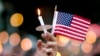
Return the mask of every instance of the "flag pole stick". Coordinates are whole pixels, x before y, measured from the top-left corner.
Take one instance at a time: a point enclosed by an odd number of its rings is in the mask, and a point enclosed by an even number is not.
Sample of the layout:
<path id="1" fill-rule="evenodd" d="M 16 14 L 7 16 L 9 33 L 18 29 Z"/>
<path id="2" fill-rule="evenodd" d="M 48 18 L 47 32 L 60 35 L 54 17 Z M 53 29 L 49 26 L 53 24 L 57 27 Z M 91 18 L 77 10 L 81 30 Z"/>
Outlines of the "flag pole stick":
<path id="1" fill-rule="evenodd" d="M 54 12 L 53 20 L 52 25 L 52 32 L 50 33 L 54 34 L 55 24 L 56 26 L 57 14 L 58 14 L 57 9 L 57 5 L 55 5 Z"/>
<path id="2" fill-rule="evenodd" d="M 57 5 L 55 5 L 54 11 L 57 11 Z"/>

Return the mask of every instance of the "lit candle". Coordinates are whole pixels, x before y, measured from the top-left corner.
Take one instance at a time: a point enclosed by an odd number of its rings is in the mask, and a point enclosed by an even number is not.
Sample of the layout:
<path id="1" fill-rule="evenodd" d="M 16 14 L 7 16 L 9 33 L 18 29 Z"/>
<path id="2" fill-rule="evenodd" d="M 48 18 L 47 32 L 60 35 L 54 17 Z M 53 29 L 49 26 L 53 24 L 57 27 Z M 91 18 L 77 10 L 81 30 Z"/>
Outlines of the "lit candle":
<path id="1" fill-rule="evenodd" d="M 44 32 L 45 33 L 48 31 L 46 30 L 44 22 L 42 16 L 40 16 L 40 9 L 36 10 L 38 11 L 38 19 L 41 25 Z"/>

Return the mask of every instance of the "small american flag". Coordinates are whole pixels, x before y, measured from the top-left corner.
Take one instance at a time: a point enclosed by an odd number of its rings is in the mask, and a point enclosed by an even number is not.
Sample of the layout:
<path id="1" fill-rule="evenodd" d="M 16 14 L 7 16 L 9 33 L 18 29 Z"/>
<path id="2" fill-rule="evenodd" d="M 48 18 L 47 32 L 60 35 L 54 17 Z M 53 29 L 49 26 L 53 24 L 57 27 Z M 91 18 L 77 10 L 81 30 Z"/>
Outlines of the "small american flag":
<path id="1" fill-rule="evenodd" d="M 54 30 L 54 34 L 59 35 L 57 34 L 62 35 L 68 37 L 72 39 L 79 40 L 80 41 L 84 41 L 86 36 L 86 34 L 88 30 L 89 26 L 91 23 L 90 24 L 91 21 L 90 20 L 77 15 L 72 14 L 63 12 L 60 12 L 56 11 L 57 13 L 57 18 L 56 16 L 57 20 L 56 18 L 56 24 Z"/>

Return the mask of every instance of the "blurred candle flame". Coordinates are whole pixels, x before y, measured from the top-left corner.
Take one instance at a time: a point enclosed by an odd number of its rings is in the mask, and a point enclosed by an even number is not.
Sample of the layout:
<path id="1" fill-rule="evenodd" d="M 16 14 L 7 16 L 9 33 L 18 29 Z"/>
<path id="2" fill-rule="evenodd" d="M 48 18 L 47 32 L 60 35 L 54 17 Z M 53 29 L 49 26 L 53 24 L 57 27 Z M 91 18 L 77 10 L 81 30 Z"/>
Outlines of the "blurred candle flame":
<path id="1" fill-rule="evenodd" d="M 39 8 L 37 10 L 39 16 L 40 14 L 41 13 Z"/>

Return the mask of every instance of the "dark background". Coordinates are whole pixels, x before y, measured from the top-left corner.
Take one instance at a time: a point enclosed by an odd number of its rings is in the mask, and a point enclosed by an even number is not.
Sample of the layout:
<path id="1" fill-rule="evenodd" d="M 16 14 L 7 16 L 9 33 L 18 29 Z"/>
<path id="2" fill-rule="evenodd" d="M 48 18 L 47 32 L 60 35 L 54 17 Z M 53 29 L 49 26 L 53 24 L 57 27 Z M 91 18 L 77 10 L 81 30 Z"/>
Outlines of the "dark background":
<path id="1" fill-rule="evenodd" d="M 58 8 L 56 9 L 59 11 L 67 12 L 77 14 L 81 16 L 85 17 L 91 20 L 93 24 L 94 23 L 95 23 L 99 24 L 100 22 L 100 15 L 99 17 L 100 13 L 100 1 L 98 0 L 92 0 L 94 1 L 90 0 L 3 0 L 3 2 L 8 2 L 12 3 L 12 4 L 14 8 L 16 13 L 17 12 L 22 13 L 24 17 L 24 21 L 22 25 L 19 27 L 20 31 L 23 31 L 38 35 L 40 33 L 42 33 L 37 31 L 36 32 L 35 28 L 40 25 L 40 24 L 37 17 L 38 17 L 37 14 L 37 8 L 40 8 L 42 12 L 42 16 L 45 18 L 46 18 L 48 19 L 44 19 L 45 23 L 47 24 L 51 24 L 53 16 L 54 8 L 56 4 Z"/>

